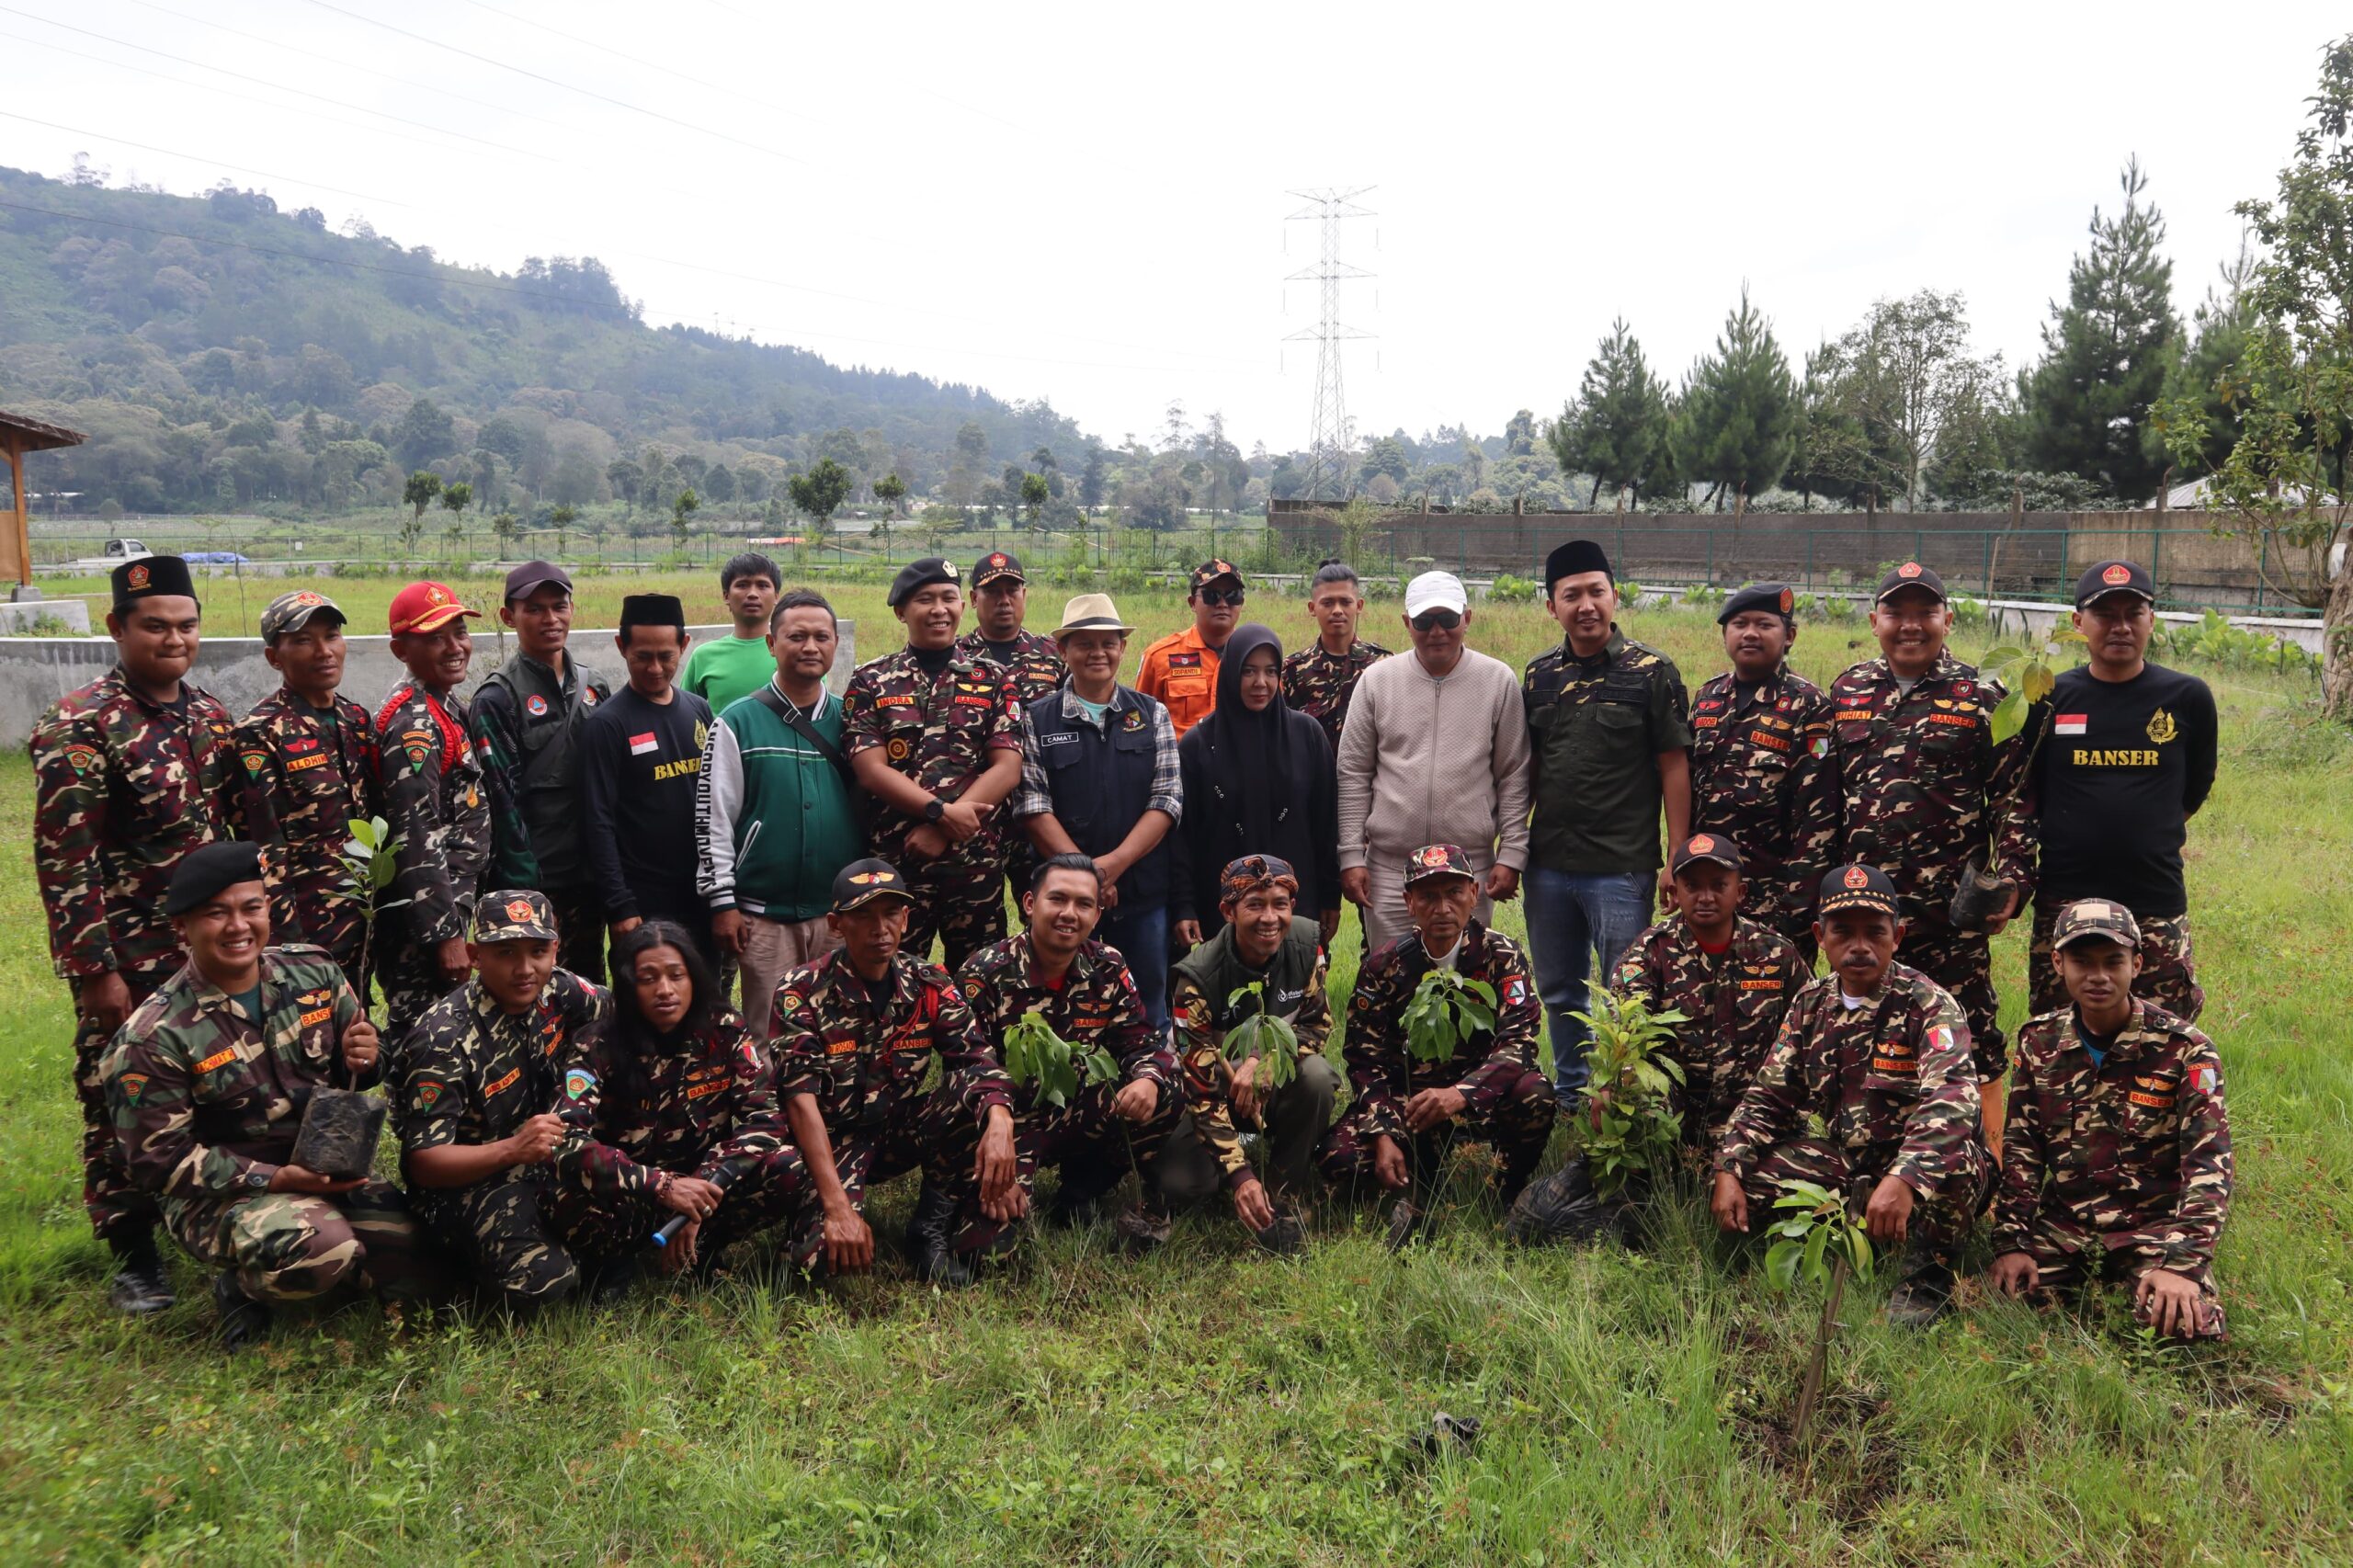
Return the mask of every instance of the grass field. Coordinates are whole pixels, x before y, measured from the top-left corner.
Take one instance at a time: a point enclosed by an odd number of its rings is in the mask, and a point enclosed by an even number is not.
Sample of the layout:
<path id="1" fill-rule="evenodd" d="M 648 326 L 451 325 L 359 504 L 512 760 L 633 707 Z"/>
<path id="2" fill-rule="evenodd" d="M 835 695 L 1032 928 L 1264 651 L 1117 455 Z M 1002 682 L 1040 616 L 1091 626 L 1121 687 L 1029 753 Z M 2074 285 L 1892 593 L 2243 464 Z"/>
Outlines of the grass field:
<path id="1" fill-rule="evenodd" d="M 1518 1254 L 1501 1245 L 1469 1171 L 1433 1248 L 1391 1260 L 1366 1221 L 1327 1210 L 1303 1261 L 1256 1256 L 1229 1221 L 1195 1220 L 1151 1261 L 1116 1262 L 1100 1233 L 1037 1238 L 1011 1274 L 960 1297 L 926 1292 L 896 1263 L 834 1294 L 785 1290 L 751 1270 L 702 1296 L 647 1291 L 613 1315 L 566 1314 L 518 1335 L 485 1322 L 391 1335 L 372 1307 L 286 1328 L 265 1350 L 228 1362 L 210 1347 L 203 1276 L 181 1264 L 183 1305 L 153 1324 L 125 1324 L 104 1307 L 105 1261 L 79 1213 L 65 994 L 45 963 L 28 860 L 29 774 L 21 755 L 0 761 L 0 830 L 19 871 L 0 886 L 0 1560 L 1461 1562 L 2197 1562 L 2353 1559 L 2352 1003 L 2344 935 L 2353 920 L 2353 745 L 2302 720 L 2311 689 L 2208 671 L 2223 700 L 2225 766 L 2191 837 L 2189 873 L 2209 1013 L 2228 1067 L 2240 1181 L 2219 1267 L 2234 1339 L 2198 1355 L 2149 1346 L 2117 1323 L 1978 1301 L 1927 1336 L 1892 1334 L 1876 1320 L 1885 1286 L 1855 1296 L 1832 1368 L 1831 1426 L 1807 1464 L 1782 1443 L 1815 1303 L 1778 1297 L 1705 1240 L 1696 1203 L 1671 1210 L 1651 1251 Z M 1699 682 L 1722 663 L 1707 619 L 1661 611 L 1627 619 Z M 1472 642 L 1517 664 L 1557 635 L 1538 610 L 1499 607 L 1474 620 Z M 1820 679 L 1858 655 L 1860 625 L 1809 628 L 1796 663 Z M 1485 1422 L 1476 1449 L 1427 1456 L 1415 1441 L 1440 1408 Z M 869 656 L 890 644 L 879 586 L 842 590 Z M 2022 936 L 1999 943 L 1997 975 L 2014 1021 L 2022 994 Z M 1177 625 L 1182 605 L 1163 593 L 1122 604 L 1152 633 Z M 1302 636 L 1302 606 L 1256 599 L 1249 614 Z M 1336 994 L 1356 969 L 1352 921 L 1334 965 Z M 624 584 L 583 581 L 587 619 Z M 1050 626 L 1063 592 L 1040 588 L 1033 623 Z M 1400 646 L 1392 604 L 1373 635 Z"/>

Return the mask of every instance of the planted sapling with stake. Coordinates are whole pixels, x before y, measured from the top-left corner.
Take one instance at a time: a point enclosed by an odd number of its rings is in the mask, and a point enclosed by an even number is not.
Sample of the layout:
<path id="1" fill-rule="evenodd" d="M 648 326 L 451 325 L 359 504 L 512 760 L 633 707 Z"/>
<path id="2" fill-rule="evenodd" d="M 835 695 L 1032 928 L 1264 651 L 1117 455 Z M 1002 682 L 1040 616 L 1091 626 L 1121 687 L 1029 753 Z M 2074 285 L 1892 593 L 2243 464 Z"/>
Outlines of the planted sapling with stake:
<path id="1" fill-rule="evenodd" d="M 1802 1446 L 1811 1439 L 1838 1309 L 1848 1274 L 1868 1283 L 1873 1273 L 1873 1248 L 1863 1226 L 1851 1216 L 1842 1196 L 1814 1183 L 1788 1179 L 1778 1183 L 1785 1191 L 1773 1207 L 1789 1213 L 1769 1227 L 1768 1233 L 1776 1238 L 1767 1251 L 1767 1279 L 1776 1290 L 1788 1291 L 1801 1279 L 1827 1290 L 1793 1424 L 1794 1439 Z"/>

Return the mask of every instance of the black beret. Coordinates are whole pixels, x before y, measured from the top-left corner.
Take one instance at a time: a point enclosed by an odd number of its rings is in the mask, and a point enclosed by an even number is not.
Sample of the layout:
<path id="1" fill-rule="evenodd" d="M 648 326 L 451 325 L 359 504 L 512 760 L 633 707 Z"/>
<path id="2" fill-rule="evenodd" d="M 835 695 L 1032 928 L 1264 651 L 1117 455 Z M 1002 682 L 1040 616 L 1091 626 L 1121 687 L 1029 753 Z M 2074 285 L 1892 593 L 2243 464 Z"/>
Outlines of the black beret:
<path id="1" fill-rule="evenodd" d="M 887 607 L 894 610 L 908 598 L 923 588 L 936 584 L 960 585 L 959 568 L 944 558 L 931 557 L 913 561 L 901 570 L 892 583 L 886 597 Z"/>
<path id="2" fill-rule="evenodd" d="M 1756 583 L 1743 587 L 1727 598 L 1717 619 L 1719 626 L 1725 624 L 1735 616 L 1747 611 L 1768 611 L 1779 615 L 1786 623 L 1793 625 L 1794 592 L 1788 585 L 1778 583 Z"/>
<path id="3" fill-rule="evenodd" d="M 675 627 L 683 631 L 686 625 L 681 600 L 676 597 L 665 594 L 626 595 L 622 602 L 619 629 L 624 635 L 632 626 L 644 625 Z"/>
<path id="4" fill-rule="evenodd" d="M 202 845 L 182 858 L 172 873 L 163 908 L 168 917 L 189 913 L 231 886 L 263 881 L 258 846 L 251 842 L 218 841 Z"/>
<path id="5" fill-rule="evenodd" d="M 1599 545 L 1592 540 L 1574 540 L 1557 546 L 1546 560 L 1546 587 L 1548 597 L 1555 584 L 1563 577 L 1597 571 L 1614 577 L 1608 557 Z"/>
<path id="6" fill-rule="evenodd" d="M 115 567 L 110 574 L 113 608 L 119 612 L 139 598 L 149 597 L 197 597 L 191 574 L 185 561 L 177 555 L 151 555 L 131 560 Z"/>

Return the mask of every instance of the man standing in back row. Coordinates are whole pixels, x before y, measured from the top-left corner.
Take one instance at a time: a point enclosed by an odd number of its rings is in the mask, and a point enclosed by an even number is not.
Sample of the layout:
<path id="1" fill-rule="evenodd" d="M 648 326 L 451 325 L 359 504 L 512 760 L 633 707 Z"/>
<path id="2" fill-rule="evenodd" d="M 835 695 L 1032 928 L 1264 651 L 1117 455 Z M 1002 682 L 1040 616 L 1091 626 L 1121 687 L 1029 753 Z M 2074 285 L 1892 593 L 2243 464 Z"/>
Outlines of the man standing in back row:
<path id="1" fill-rule="evenodd" d="M 1211 560 L 1194 569 L 1189 581 L 1188 598 L 1195 624 L 1151 643 L 1142 655 L 1134 689 L 1164 704 L 1179 740 L 1215 707 L 1218 671 L 1224 645 L 1237 626 L 1247 591 L 1240 570 L 1224 560 Z"/>
<path id="2" fill-rule="evenodd" d="M 1285 658 L 1281 674 L 1284 700 L 1293 710 L 1307 714 L 1323 727 L 1336 759 L 1347 715 L 1359 676 L 1374 663 L 1387 656 L 1391 651 L 1358 636 L 1358 623 L 1366 603 L 1356 570 L 1344 561 L 1333 557 L 1321 562 L 1310 584 L 1309 614 L 1318 630 L 1317 642 Z"/>
<path id="3" fill-rule="evenodd" d="M 1025 710 L 1036 699 L 1061 687 L 1069 674 L 1053 641 L 1026 630 L 1027 584 L 1025 570 L 1017 557 L 1001 551 L 983 555 L 972 567 L 970 579 L 974 612 L 974 629 L 960 637 L 955 645 L 960 656 L 993 661 L 1006 670 L 1012 681 L 1017 711 Z"/>
<path id="4" fill-rule="evenodd" d="M 629 595 L 623 600 L 616 644 L 627 666 L 628 685 L 587 717 L 580 736 L 584 842 L 597 892 L 616 940 L 650 918 L 672 921 L 688 931 L 707 961 L 719 962 L 710 932 L 710 905 L 696 887 L 698 789 L 712 712 L 703 699 L 674 685 L 688 641 L 681 602 L 670 595 Z"/>
<path id="5" fill-rule="evenodd" d="M 2154 624 L 2154 585 L 2147 572 L 2133 562 L 2109 560 L 2090 566 L 2075 585 L 2074 623 L 2087 640 L 2088 665 L 2061 675 L 2050 700 L 2052 731 L 2034 756 L 2029 787 L 2029 807 L 2042 825 L 2029 968 L 2030 1013 L 2040 1016 L 2065 1004 L 2053 957 L 2052 936 L 2060 911 L 2080 899 L 2109 899 L 2131 910 L 2140 941 L 2140 967 L 2132 994 L 2156 1001 L 2186 1024 L 2196 1022 L 2204 998 L 2196 976 L 2182 871 L 2187 822 L 2204 803 L 2217 774 L 2218 722 L 2212 692 L 2200 678 L 2152 665 L 2144 657 Z"/>

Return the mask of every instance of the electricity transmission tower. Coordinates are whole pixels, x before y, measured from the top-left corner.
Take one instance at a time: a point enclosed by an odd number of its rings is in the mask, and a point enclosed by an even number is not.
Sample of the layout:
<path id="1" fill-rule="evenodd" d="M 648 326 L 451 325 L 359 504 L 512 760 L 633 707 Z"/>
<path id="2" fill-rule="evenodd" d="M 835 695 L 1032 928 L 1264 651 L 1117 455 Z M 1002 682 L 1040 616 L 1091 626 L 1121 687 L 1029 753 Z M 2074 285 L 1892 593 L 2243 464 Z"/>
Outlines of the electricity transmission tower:
<path id="1" fill-rule="evenodd" d="M 1354 202 L 1373 187 L 1333 187 L 1290 191 L 1309 204 L 1286 220 L 1320 222 L 1320 252 L 1316 265 L 1289 275 L 1287 280 L 1313 280 L 1320 284 L 1320 318 L 1317 325 L 1289 335 L 1284 341 L 1314 341 L 1318 350 L 1306 498 L 1337 498 L 1346 494 L 1351 449 L 1349 424 L 1345 404 L 1341 343 L 1374 335 L 1342 324 L 1338 316 L 1340 284 L 1375 276 L 1340 258 L 1341 225 L 1347 220 L 1376 215 Z"/>

